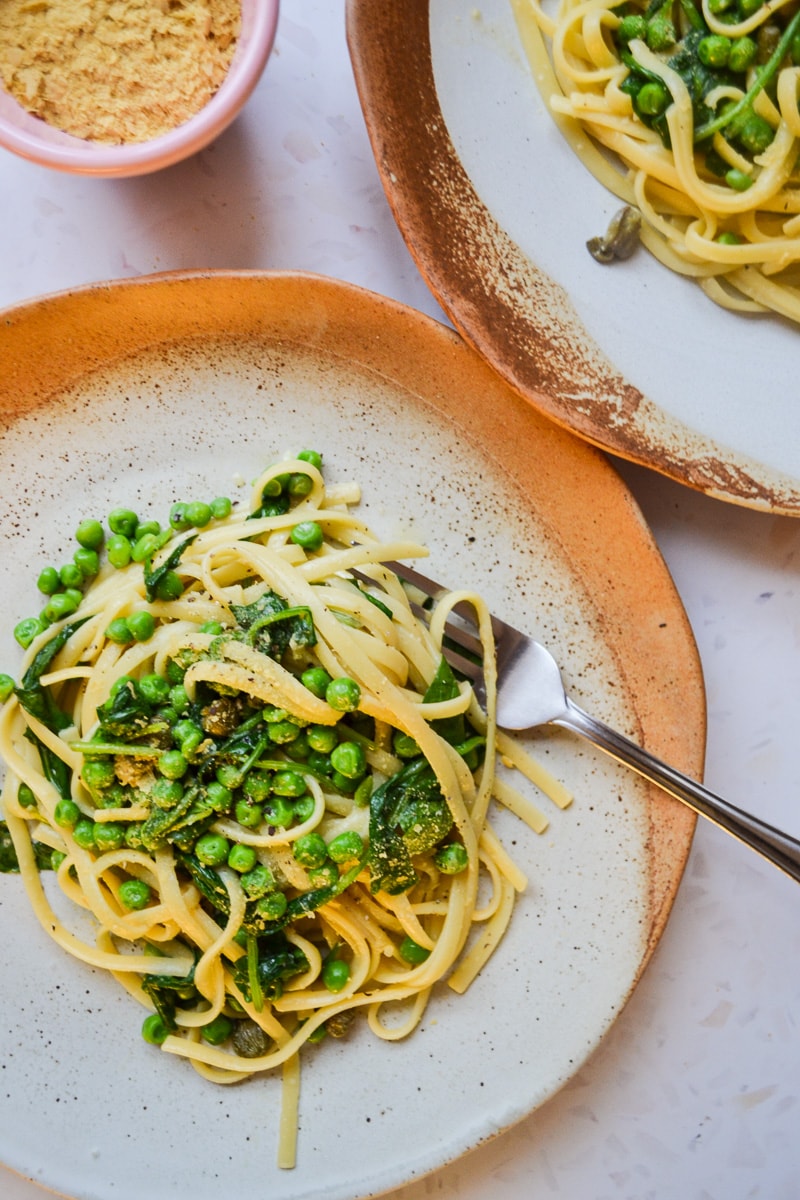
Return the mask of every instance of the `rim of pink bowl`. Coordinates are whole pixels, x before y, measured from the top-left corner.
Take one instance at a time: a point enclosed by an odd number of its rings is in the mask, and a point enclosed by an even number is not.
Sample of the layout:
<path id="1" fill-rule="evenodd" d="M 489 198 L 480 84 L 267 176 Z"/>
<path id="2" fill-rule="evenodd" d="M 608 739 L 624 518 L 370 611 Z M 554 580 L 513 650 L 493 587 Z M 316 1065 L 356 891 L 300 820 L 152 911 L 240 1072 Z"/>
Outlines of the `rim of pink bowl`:
<path id="1" fill-rule="evenodd" d="M 107 176 L 129 176 L 148 173 L 175 164 L 202 149 L 231 123 L 247 100 L 261 77 L 273 47 L 278 23 L 279 0 L 244 0 L 242 7 L 242 25 L 236 51 L 227 75 L 217 92 L 196 115 L 167 133 L 146 142 L 117 146 L 108 146 L 73 137 L 27 112 L 0 86 L 0 145 L 38 164 L 69 172 Z"/>

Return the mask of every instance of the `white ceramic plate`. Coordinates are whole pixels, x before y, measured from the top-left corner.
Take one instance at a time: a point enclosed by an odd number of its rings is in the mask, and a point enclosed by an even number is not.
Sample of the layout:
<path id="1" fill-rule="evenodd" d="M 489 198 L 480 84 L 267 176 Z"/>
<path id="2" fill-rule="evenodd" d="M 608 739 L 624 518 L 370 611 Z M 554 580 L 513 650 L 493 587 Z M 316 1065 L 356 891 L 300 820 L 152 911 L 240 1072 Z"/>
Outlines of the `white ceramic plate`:
<path id="1" fill-rule="evenodd" d="M 676 276 L 643 251 L 610 267 L 598 265 L 584 248 L 588 238 L 604 233 L 620 202 L 593 179 L 562 138 L 537 92 L 516 28 L 510 1 L 412 0 L 398 6 L 348 0 L 348 37 L 359 93 L 385 189 L 405 238 L 432 290 L 456 326 L 508 382 L 553 419 L 596 444 L 720 498 L 751 507 L 800 514 L 800 408 L 795 399 L 800 330 L 776 317 L 735 315 L 715 307 L 691 281 Z"/>
<path id="2" fill-rule="evenodd" d="M 579 698 L 688 771 L 701 770 L 704 720 L 702 685 L 691 633 L 669 577 L 630 495 L 599 454 L 543 419 L 507 388 L 455 334 L 409 310 L 356 289 L 309 276 L 213 275 L 143 279 L 52 297 L 5 313 L 0 330 L 0 484 L 4 501 L 3 666 L 12 666 L 11 628 L 38 606 L 34 581 L 42 564 L 62 561 L 78 521 L 122 503 L 161 517 L 173 500 L 233 492 L 276 455 L 311 444 L 322 450 L 331 479 L 359 478 L 369 521 L 387 535 L 409 530 L 432 546 L 431 568 L 445 580 L 477 582 L 495 607 L 552 643 Z M 464 998 L 437 991 L 421 1028 L 404 1044 L 379 1043 L 361 1026 L 346 1041 L 321 1045 L 304 1063 L 298 1167 L 285 1173 L 275 1167 L 279 1080 L 270 1078 L 225 1089 L 205 1082 L 188 1066 L 146 1045 L 138 1035 L 143 1012 L 113 981 L 63 955 L 40 930 L 27 907 L 17 876 L 0 877 L 0 920 L 3 942 L 0 1117 L 0 1160 L 43 1185 L 82 1200 L 217 1200 L 221 1194 L 342 1200 L 376 1194 L 436 1168 L 532 1111 L 576 1072 L 621 1009 L 662 930 L 688 851 L 694 817 L 561 732 L 531 735 L 533 749 L 575 791 L 575 804 L 564 813 L 547 806 L 551 827 L 539 838 L 509 820 L 497 820 L 532 881 L 497 957 Z M 504 417 L 491 431 L 483 427 L 484 404 Z"/>

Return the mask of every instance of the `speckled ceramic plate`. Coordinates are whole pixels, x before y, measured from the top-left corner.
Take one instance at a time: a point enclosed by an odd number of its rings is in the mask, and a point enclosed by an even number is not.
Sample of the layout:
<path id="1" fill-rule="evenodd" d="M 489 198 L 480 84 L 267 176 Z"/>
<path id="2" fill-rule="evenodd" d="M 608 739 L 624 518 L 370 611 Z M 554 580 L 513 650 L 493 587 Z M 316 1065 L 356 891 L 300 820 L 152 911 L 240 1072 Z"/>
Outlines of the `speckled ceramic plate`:
<path id="1" fill-rule="evenodd" d="M 601 267 L 585 250 L 586 239 L 604 233 L 619 204 L 584 168 L 559 133 L 540 99 L 519 39 L 509 0 L 408 0 L 400 5 L 348 0 L 348 36 L 355 75 L 378 167 L 399 225 L 426 280 L 455 325 L 501 375 L 541 411 L 589 441 L 725 500 L 771 511 L 800 515 L 800 409 L 795 396 L 800 330 L 777 318 L 735 315 L 716 308 L 692 282 L 672 274 L 643 251 L 624 263 Z"/>
<path id="2" fill-rule="evenodd" d="M 59 295 L 5 312 L 0 327 L 0 482 L 4 503 L 3 668 L 12 666 L 11 627 L 38 604 L 33 581 L 41 565 L 65 554 L 78 519 L 124 502 L 158 517 L 175 498 L 233 491 L 275 456 L 311 443 L 323 450 L 330 479 L 360 479 L 368 520 L 389 536 L 408 530 L 431 545 L 431 570 L 446 581 L 476 583 L 498 609 L 554 646 L 577 697 L 686 770 L 700 772 L 704 737 L 703 693 L 693 640 L 672 583 L 630 495 L 601 455 L 545 419 L 512 392 L 455 333 L 399 305 L 334 281 L 295 275 L 213 274 L 141 279 Z M 275 1166 L 279 1082 L 273 1078 L 222 1089 L 140 1040 L 141 1010 L 112 981 L 61 954 L 34 923 L 16 876 L 0 877 L 0 926 L 3 942 L 0 1116 L 0 1160 L 52 1189 L 85 1200 L 218 1200 L 223 1191 L 275 1200 L 352 1200 L 401 1185 L 479 1144 L 542 1104 L 580 1067 L 626 1002 L 663 927 L 688 852 L 694 816 L 561 731 L 530 734 L 531 749 L 574 791 L 574 805 L 564 813 L 540 801 L 552 821 L 540 837 L 499 816 L 497 824 L 531 879 L 507 937 L 490 966 L 464 997 L 437 990 L 420 1029 L 402 1045 L 378 1042 L 361 1026 L 346 1041 L 321 1045 L 304 1063 L 297 1169 L 281 1173 Z"/>

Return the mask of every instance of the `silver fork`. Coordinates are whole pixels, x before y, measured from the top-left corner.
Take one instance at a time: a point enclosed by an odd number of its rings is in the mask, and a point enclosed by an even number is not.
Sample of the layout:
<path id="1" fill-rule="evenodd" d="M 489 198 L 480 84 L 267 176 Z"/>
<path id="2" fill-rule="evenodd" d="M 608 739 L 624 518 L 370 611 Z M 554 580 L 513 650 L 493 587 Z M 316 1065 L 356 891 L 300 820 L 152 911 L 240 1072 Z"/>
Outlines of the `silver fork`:
<path id="1" fill-rule="evenodd" d="M 800 883 L 800 843 L 794 838 L 725 801 L 596 718 L 585 712 L 566 694 L 557 662 L 544 646 L 493 615 L 492 622 L 496 646 L 498 675 L 497 720 L 499 727 L 510 730 L 530 729 L 547 723 L 570 729 L 740 840 Z M 471 681 L 480 704 L 486 702 L 480 648 L 470 610 L 456 607 L 446 623 L 445 658 Z M 436 601 L 451 590 L 399 562 L 384 564 L 422 596 Z M 426 618 L 429 609 L 411 596 L 416 613 Z"/>

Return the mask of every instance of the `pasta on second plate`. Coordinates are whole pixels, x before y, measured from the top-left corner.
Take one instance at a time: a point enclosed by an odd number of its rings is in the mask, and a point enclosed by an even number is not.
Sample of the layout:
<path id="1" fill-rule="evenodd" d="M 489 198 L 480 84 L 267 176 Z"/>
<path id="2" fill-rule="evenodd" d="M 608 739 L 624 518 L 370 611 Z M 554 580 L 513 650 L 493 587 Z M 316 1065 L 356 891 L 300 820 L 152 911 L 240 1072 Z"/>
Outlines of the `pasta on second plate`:
<path id="1" fill-rule="evenodd" d="M 540 93 L 576 154 L 607 188 L 641 213 L 641 239 L 653 255 L 674 271 L 693 277 L 720 306 L 747 312 L 772 311 L 797 322 L 800 318 L 800 202 L 798 82 L 800 78 L 800 9 L 789 0 L 576 0 L 560 0 L 551 7 L 542 0 L 511 0 L 520 34 Z"/>

